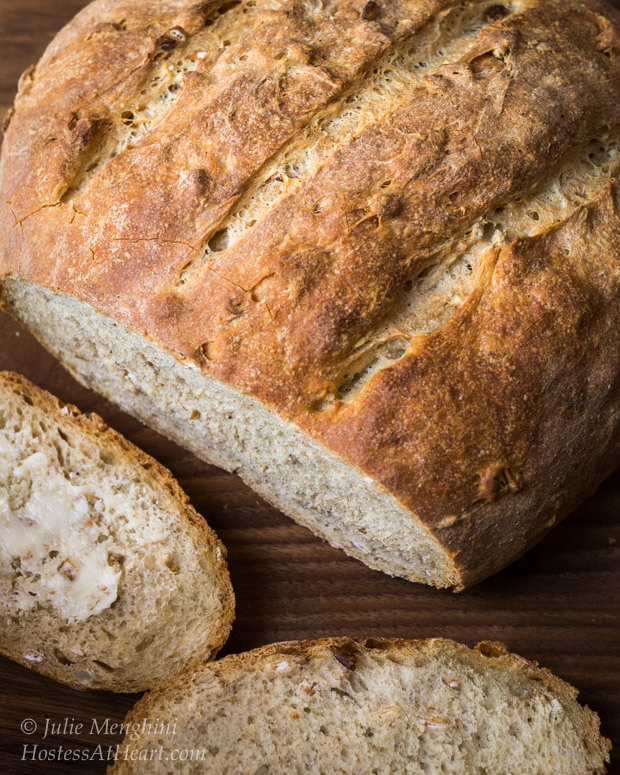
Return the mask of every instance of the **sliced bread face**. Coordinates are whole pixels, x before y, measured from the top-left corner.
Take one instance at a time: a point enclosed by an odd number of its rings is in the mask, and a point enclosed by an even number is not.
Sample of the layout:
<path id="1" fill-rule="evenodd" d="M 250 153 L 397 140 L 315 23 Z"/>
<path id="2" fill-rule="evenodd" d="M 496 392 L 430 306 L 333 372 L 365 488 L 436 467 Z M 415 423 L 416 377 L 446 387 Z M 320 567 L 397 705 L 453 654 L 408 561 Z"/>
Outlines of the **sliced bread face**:
<path id="1" fill-rule="evenodd" d="M 600 736 L 598 715 L 576 703 L 577 691 L 538 665 L 508 652 L 502 644 L 485 642 L 472 649 L 448 640 L 353 640 L 341 638 L 276 644 L 203 665 L 148 693 L 125 719 L 129 734 L 108 774 L 151 773 L 209 773 L 225 775 L 291 775 L 295 773 L 369 775 L 394 775 L 398 773 L 448 773 L 456 775 L 587 775 L 604 772 L 610 744 Z M 150 751 L 158 754 L 144 765 Z"/>
<path id="2" fill-rule="evenodd" d="M 0 373 L 0 652 L 23 665 L 79 689 L 105 689 L 124 692 L 143 690 L 169 679 L 188 665 L 211 658 L 227 639 L 234 613 L 234 599 L 222 545 L 167 470 L 105 425 L 97 415 L 85 416 L 16 374 Z"/>
<path id="3" fill-rule="evenodd" d="M 620 463 L 620 271 L 617 257 L 620 250 L 620 12 L 605 0 L 329 0 L 93 0 L 57 35 L 37 65 L 23 74 L 0 155 L 0 302 L 85 382 L 200 455 L 233 471 L 285 513 L 373 568 L 439 587 L 467 588 L 516 560 L 589 495 Z"/>

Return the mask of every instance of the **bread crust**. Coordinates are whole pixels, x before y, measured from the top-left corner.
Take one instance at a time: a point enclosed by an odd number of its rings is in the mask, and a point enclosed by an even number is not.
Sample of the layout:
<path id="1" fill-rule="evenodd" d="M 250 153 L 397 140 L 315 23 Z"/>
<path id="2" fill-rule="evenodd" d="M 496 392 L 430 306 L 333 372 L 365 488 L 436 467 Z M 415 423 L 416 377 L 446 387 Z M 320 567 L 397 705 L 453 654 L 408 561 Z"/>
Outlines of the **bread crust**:
<path id="1" fill-rule="evenodd" d="M 392 110 L 345 143 L 231 247 L 204 259 L 204 251 L 263 164 L 286 142 L 294 149 L 301 128 L 333 99 L 351 92 L 384 52 L 452 13 L 457 3 L 443 0 L 392 3 L 371 14 L 360 0 L 339 0 L 330 13 L 314 13 L 309 4 L 285 2 L 279 11 L 260 10 L 254 26 L 224 49 L 210 52 L 187 78 L 173 107 L 146 135 L 110 161 L 75 195 L 93 155 L 148 80 L 172 28 L 190 40 L 222 3 L 189 4 L 96 0 L 62 31 L 36 68 L 23 76 L 0 162 L 0 225 L 6 237 L 0 251 L 0 275 L 15 275 L 80 298 L 190 364 L 264 402 L 393 494 L 452 553 L 458 589 L 468 586 L 516 559 L 580 502 L 620 463 L 620 304 L 618 190 L 616 182 L 552 227 L 489 250 L 476 288 L 448 324 L 431 335 L 411 337 L 406 353 L 348 402 L 338 399 L 338 385 L 359 341 L 371 336 L 393 307 L 397 290 L 491 210 L 530 191 L 586 140 L 620 125 L 619 12 L 599 0 L 522 0 L 516 13 L 487 24 L 461 59 L 437 67 Z M 192 282 L 181 280 L 190 266 Z"/>
<path id="2" fill-rule="evenodd" d="M 169 470 L 107 425 L 97 413 L 84 414 L 74 405 L 66 404 L 20 375 L 12 372 L 0 372 L 0 382 L 3 387 L 29 399 L 41 412 L 69 434 L 83 435 L 94 448 L 133 469 L 145 469 L 156 488 L 160 489 L 174 502 L 176 510 L 170 512 L 171 526 L 178 522 L 207 559 L 213 575 L 214 605 L 217 617 L 205 624 L 202 642 L 195 643 L 195 650 L 187 664 L 194 664 L 213 658 L 226 642 L 234 620 L 235 600 L 226 562 L 226 549 L 204 519 L 192 506 L 187 495 L 181 488 Z M 89 687 L 75 680 L 72 672 L 62 663 L 50 658 L 40 663 L 25 658 L 23 646 L 4 634 L 0 637 L 2 653 L 22 665 L 82 691 Z M 153 680 L 138 686 L 111 673 L 98 675 L 96 688 L 122 692 L 132 692 L 147 688 L 163 680 L 158 676 L 153 676 Z M 33 636 L 31 646 L 36 651 L 52 651 L 52 644 L 36 642 L 37 629 L 32 626 Z M 100 673 L 92 662 L 88 661 L 82 665 Z M 149 660 L 146 650 L 142 659 Z"/>
<path id="3" fill-rule="evenodd" d="M 571 721 L 579 731 L 584 745 L 599 761 L 601 773 L 605 772 L 604 764 L 608 759 L 611 742 L 600 735 L 598 715 L 586 706 L 582 707 L 577 704 L 578 690 L 535 662 L 509 652 L 503 643 L 495 641 L 482 641 L 472 648 L 446 638 L 410 639 L 355 637 L 334 637 L 311 640 L 281 642 L 263 646 L 244 653 L 229 655 L 215 662 L 186 671 L 175 679 L 152 690 L 143 696 L 126 717 L 125 724 L 131 729 L 153 720 L 161 720 L 162 702 L 167 703 L 167 708 L 176 718 L 166 718 L 167 723 L 183 724 L 183 692 L 191 694 L 194 687 L 198 696 L 201 686 L 217 687 L 225 692 L 227 685 L 254 672 L 261 673 L 284 657 L 309 666 L 314 660 L 332 656 L 342 665 L 344 671 L 354 671 L 358 659 L 377 650 L 385 653 L 386 657 L 397 661 L 446 655 L 457 656 L 473 668 L 482 671 L 495 670 L 513 673 L 541 685 L 568 710 Z M 126 759 L 108 767 L 108 775 L 114 775 L 132 771 Z M 191 705 L 195 712 L 198 707 L 194 696 Z M 139 750 L 142 741 L 138 739 L 133 745 Z"/>

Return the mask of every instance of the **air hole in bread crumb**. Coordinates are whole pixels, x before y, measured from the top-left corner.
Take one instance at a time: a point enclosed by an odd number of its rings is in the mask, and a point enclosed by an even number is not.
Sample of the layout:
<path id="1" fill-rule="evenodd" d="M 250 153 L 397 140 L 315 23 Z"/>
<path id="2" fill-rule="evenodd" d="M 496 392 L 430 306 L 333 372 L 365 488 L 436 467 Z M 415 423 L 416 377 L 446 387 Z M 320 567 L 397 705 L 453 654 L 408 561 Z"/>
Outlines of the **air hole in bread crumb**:
<path id="1" fill-rule="evenodd" d="M 495 4 L 486 9 L 484 13 L 484 20 L 489 23 L 501 20 L 505 18 L 509 14 L 509 10 L 506 6 L 499 4 Z"/>
<path id="2" fill-rule="evenodd" d="M 229 244 L 229 234 L 228 229 L 223 229 L 216 232 L 211 238 L 208 243 L 208 248 L 214 252 L 220 252 L 226 250 Z"/>
<path id="3" fill-rule="evenodd" d="M 482 235 L 482 240 L 489 242 L 491 241 L 497 229 L 495 223 L 488 222 L 484 224 Z"/>

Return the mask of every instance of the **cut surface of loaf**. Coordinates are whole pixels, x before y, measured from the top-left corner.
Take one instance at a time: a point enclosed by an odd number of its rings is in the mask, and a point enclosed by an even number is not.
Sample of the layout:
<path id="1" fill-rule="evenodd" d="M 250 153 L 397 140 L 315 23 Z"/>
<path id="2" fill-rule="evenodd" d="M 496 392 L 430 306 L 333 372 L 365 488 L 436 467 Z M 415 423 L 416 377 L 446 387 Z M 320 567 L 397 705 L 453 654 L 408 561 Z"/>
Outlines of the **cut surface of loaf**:
<path id="1" fill-rule="evenodd" d="M 603 0 L 471 0 L 395 0 L 386 4 L 355 0 L 242 0 L 238 2 L 95 0 L 58 34 L 36 67 L 25 73 L 7 126 L 0 164 L 0 296 L 5 307 L 28 327 L 79 379 L 211 462 L 233 470 L 279 508 L 368 565 L 415 581 L 462 589 L 514 561 L 582 501 L 620 463 L 620 195 L 618 190 L 620 106 L 619 12 Z"/>
<path id="2" fill-rule="evenodd" d="M 186 667 L 213 657 L 227 639 L 234 613 L 234 600 L 223 547 L 167 470 L 107 426 L 97 415 L 84 415 L 15 374 L 0 371 L 0 652 L 25 666 L 76 688 L 134 692 L 164 682 Z"/>
<path id="3" fill-rule="evenodd" d="M 291 775 L 295 773 L 365 775 L 391 775 L 409 773 L 488 775 L 591 775 L 604 772 L 610 743 L 600 736 L 598 715 L 577 703 L 575 689 L 535 664 L 507 652 L 503 644 L 484 642 L 473 650 L 449 640 L 404 641 L 340 638 L 275 644 L 196 668 L 146 695 L 126 717 L 127 730 L 138 730 L 134 740 L 127 738 L 109 775 L 145 772 L 137 756 L 163 748 L 163 755 L 148 764 L 151 773 L 215 773 L 222 775 Z M 185 761 L 172 755 L 172 748 L 187 751 Z"/>

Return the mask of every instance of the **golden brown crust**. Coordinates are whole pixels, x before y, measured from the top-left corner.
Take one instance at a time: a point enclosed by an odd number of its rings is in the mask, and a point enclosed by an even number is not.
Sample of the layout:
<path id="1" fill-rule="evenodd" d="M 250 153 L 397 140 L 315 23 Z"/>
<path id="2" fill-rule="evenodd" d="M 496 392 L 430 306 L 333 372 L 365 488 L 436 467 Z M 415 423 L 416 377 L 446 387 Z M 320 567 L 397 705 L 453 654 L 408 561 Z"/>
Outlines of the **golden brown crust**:
<path id="1" fill-rule="evenodd" d="M 496 255 L 489 251 L 486 281 L 442 330 L 419 340 L 415 349 L 393 367 L 377 375 L 355 404 L 336 407 L 318 428 L 331 447 L 345 449 L 347 456 L 394 492 L 431 527 L 443 544 L 453 551 L 463 585 L 471 584 L 504 566 L 506 556 L 520 556 L 596 487 L 600 480 L 618 465 L 620 452 L 620 410 L 618 372 L 620 349 L 620 238 L 617 188 L 608 188 L 597 202 L 578 210 L 567 223 L 538 237 L 520 239 Z M 411 482 L 425 484 L 413 490 Z"/>
<path id="2" fill-rule="evenodd" d="M 477 290 L 445 328 L 428 337 L 414 337 L 405 356 L 374 378 L 354 400 L 319 409 L 334 394 L 357 341 L 372 334 L 390 312 L 399 289 L 484 214 L 514 198 L 524 196 L 585 141 L 619 126 L 618 12 L 599 0 L 522 0 L 516 13 L 486 23 L 472 47 L 457 61 L 437 66 L 386 115 L 373 120 L 314 169 L 304 184 L 282 198 L 234 246 L 205 258 L 203 250 L 264 163 L 336 96 L 350 92 L 386 51 L 454 11 L 452 0 L 404 0 L 370 11 L 362 0 L 334 0 L 317 13 L 309 3 L 285 1 L 280 11 L 260 11 L 250 32 L 209 53 L 186 78 L 173 107 L 146 134 L 88 178 L 89 165 L 170 47 L 184 46 L 224 3 L 116 3 L 100 0 L 83 11 L 50 48 L 36 70 L 24 76 L 6 137 L 0 172 L 0 227 L 7 236 L 0 254 L 0 274 L 12 273 L 76 296 L 210 374 L 264 401 L 377 481 L 422 520 L 453 553 L 463 587 L 500 568 L 534 543 L 618 464 L 618 195 L 615 185 L 546 233 L 516 241 L 488 259 Z M 87 55 L 93 63 L 85 75 L 79 64 Z M 189 265 L 193 272 L 190 282 L 181 280 Z M 181 28 L 183 43 L 168 34 Z"/>

